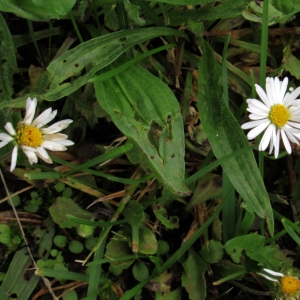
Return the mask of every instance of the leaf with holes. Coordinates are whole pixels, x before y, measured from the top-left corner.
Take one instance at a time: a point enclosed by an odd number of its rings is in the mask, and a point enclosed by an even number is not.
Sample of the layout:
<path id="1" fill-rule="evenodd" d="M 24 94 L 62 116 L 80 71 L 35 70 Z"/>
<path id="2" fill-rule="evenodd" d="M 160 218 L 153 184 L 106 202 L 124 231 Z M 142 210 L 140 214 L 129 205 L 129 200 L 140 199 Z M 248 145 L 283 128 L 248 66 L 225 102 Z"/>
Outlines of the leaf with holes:
<path id="1" fill-rule="evenodd" d="M 171 192 L 181 195 L 188 195 L 189 191 L 184 182 L 185 167 L 184 162 L 185 148 L 184 139 L 183 122 L 178 102 L 173 93 L 166 84 L 146 70 L 141 67 L 136 65 L 108 80 L 95 83 L 96 96 L 102 108 L 106 110 L 115 124 L 126 136 L 134 141 L 144 156 L 149 168 L 156 176 Z"/>

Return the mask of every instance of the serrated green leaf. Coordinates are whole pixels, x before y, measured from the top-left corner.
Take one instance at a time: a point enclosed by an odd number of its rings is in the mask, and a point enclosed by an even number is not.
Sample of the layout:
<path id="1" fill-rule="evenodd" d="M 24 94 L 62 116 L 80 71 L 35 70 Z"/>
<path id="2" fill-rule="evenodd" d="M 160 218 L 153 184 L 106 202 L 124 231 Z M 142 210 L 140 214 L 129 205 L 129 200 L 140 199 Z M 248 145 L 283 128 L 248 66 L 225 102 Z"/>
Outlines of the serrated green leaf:
<path id="1" fill-rule="evenodd" d="M 243 250 L 255 251 L 259 249 L 264 243 L 265 239 L 264 237 L 259 235 L 256 233 L 252 234 L 251 234 L 238 237 L 232 239 L 225 244 L 225 249 L 235 263 L 239 263 L 242 255 Z"/>
<path id="2" fill-rule="evenodd" d="M 163 82 L 146 70 L 139 66 L 133 66 L 125 71 L 103 82 L 95 82 L 95 86 L 96 96 L 100 104 L 107 112 L 117 127 L 129 138 L 133 140 L 140 148 L 150 169 L 163 184 L 174 194 L 188 195 L 189 191 L 184 182 L 184 175 L 185 171 L 184 160 L 184 140 L 183 123 L 179 105 L 172 91 Z"/>
<path id="3" fill-rule="evenodd" d="M 153 212 L 158 220 L 161 221 L 164 226 L 169 229 L 179 228 L 179 218 L 176 216 L 172 216 L 168 217 L 167 212 L 165 208 L 162 208 L 158 210 L 154 209 Z"/>
<path id="4" fill-rule="evenodd" d="M 141 16 L 140 18 L 140 13 L 141 9 L 139 6 L 132 4 L 129 0 L 125 0 L 124 2 L 124 6 L 126 11 L 128 14 L 129 19 L 130 19 L 136 23 L 136 24 L 140 25 L 144 25 L 146 21 Z"/>
<path id="5" fill-rule="evenodd" d="M 209 74 L 211 76 L 199 75 L 199 83 L 198 106 L 200 112 L 202 124 L 214 152 L 215 156 L 219 159 L 226 155 L 247 147 L 249 144 L 240 126 L 228 108 L 224 101 L 222 73 L 221 67 L 215 59 L 213 50 L 207 42 L 203 41 L 203 55 L 199 67 L 199 74 Z M 222 166 L 237 192 L 254 208 L 254 212 L 263 218 L 266 218 L 270 233 L 273 234 L 274 230 L 274 222 L 272 208 L 262 179 L 257 166 L 253 153 L 249 151 L 242 154 L 222 164 Z"/>
<path id="6" fill-rule="evenodd" d="M 265 245 L 265 238 L 255 233 L 250 234 L 234 238 L 229 241 L 225 244 L 225 251 L 231 256 L 232 260 L 236 263 L 240 263 L 241 258 L 244 250 L 247 256 L 259 263 L 260 265 L 275 271 L 279 271 L 283 261 L 278 260 L 278 251 L 280 251 L 278 245 L 274 244 L 275 245 Z"/>
<path id="7" fill-rule="evenodd" d="M 189 253 L 188 259 L 182 264 L 184 269 L 182 277 L 182 284 L 187 291 L 189 295 L 189 299 L 194 300 L 206 300 L 206 281 L 204 275 L 208 266 L 208 264 L 201 259 L 198 254 L 191 249 Z"/>

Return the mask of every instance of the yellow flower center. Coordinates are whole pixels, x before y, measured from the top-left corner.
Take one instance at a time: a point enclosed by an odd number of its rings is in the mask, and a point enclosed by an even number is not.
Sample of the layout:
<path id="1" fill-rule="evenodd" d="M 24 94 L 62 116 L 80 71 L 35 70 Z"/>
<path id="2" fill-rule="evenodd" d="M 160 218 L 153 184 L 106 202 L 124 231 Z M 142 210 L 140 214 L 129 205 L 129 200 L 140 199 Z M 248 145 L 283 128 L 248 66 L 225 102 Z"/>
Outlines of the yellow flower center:
<path id="1" fill-rule="evenodd" d="M 36 127 L 24 124 L 22 124 L 18 126 L 18 128 L 16 138 L 16 140 L 19 145 L 25 145 L 29 147 L 35 148 L 41 145 L 43 141 L 41 131 L 37 128 Z"/>
<path id="2" fill-rule="evenodd" d="M 284 105 L 280 104 L 277 104 L 272 107 L 270 112 L 269 117 L 272 123 L 276 125 L 277 127 L 281 127 L 285 125 L 289 119 L 290 117 L 290 115 L 287 109 Z"/>
<path id="3" fill-rule="evenodd" d="M 296 278 L 288 275 L 281 278 L 281 290 L 285 293 L 289 295 L 290 295 L 296 292 L 300 289 L 300 281 Z"/>

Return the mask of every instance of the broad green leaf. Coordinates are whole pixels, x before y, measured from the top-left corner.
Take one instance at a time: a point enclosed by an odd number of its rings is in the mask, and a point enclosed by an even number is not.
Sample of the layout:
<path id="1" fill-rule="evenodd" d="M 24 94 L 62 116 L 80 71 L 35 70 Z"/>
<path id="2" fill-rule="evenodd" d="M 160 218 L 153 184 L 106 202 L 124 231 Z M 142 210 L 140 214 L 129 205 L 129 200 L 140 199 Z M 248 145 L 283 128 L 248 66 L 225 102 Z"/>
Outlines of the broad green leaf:
<path id="1" fill-rule="evenodd" d="M 155 235 L 149 228 L 145 227 L 139 229 L 139 245 L 138 250 L 140 253 L 149 254 L 155 254 L 156 252 L 158 247 L 157 242 Z"/>
<path id="2" fill-rule="evenodd" d="M 14 91 L 12 85 L 13 87 L 13 73 L 18 69 L 16 61 L 15 52 L 14 46 L 11 34 L 7 25 L 1 13 L 0 14 L 0 58 L 1 56 L 0 63 L 0 101 L 5 100 L 11 99 L 11 97 Z"/>
<path id="3" fill-rule="evenodd" d="M 62 228 L 71 228 L 77 225 L 77 224 L 72 221 L 68 219 L 67 214 L 72 213 L 72 215 L 76 216 L 76 217 L 88 219 L 92 216 L 92 213 L 86 211 L 80 208 L 72 199 L 64 197 L 58 197 L 55 202 L 49 209 L 49 211 L 55 223 L 56 223 Z"/>
<path id="4" fill-rule="evenodd" d="M 131 202 L 130 200 L 123 211 L 123 215 L 127 218 L 129 219 L 128 223 L 133 226 L 137 226 L 142 222 L 144 218 L 144 214 L 143 207 L 141 204 L 136 201 L 132 200 Z"/>
<path id="5" fill-rule="evenodd" d="M 213 149 L 215 156 L 219 159 L 224 156 L 249 146 L 245 134 L 227 106 L 224 101 L 222 75 L 221 66 L 216 62 L 212 48 L 207 42 L 203 41 L 203 55 L 199 67 L 199 86 L 198 105 L 203 126 Z M 233 158 L 222 164 L 222 166 L 238 193 L 242 196 L 244 200 L 254 208 L 254 212 L 262 218 L 266 218 L 270 233 L 273 234 L 274 230 L 274 222 L 272 210 L 267 192 L 257 166 L 253 153 L 249 151 Z M 210 73 L 210 77 L 205 75 Z"/>
<path id="6" fill-rule="evenodd" d="M 148 278 L 149 276 L 149 271 L 146 265 L 146 264 L 140 262 L 136 262 L 138 263 L 135 263 L 132 270 L 134 278 L 138 281 L 140 281 L 140 282 Z"/>
<path id="7" fill-rule="evenodd" d="M 202 7 L 198 9 L 190 10 L 184 10 L 186 11 L 179 10 L 175 12 L 170 12 L 168 15 L 170 19 L 170 25 L 178 25 L 187 22 L 188 19 L 199 20 L 214 20 L 218 19 L 231 18 L 236 16 L 241 15 L 242 11 L 246 10 L 247 6 L 249 2 L 248 0 L 233 0 L 229 1 L 227 0 L 215 6 L 210 6 L 210 5 Z M 185 1 L 184 5 L 193 4 L 195 0 L 179 0 L 181 3 Z M 162 0 L 163 3 L 168 1 Z M 199 4 L 199 1 L 196 2 Z"/>
<path id="8" fill-rule="evenodd" d="M 184 140 L 183 123 L 179 105 L 173 93 L 166 84 L 146 70 L 139 66 L 133 66 L 125 71 L 103 82 L 95 82 L 95 86 L 96 96 L 102 108 L 106 110 L 115 124 L 126 136 L 134 141 L 138 145 L 144 156 L 149 168 L 164 185 L 173 193 L 183 195 L 188 195 L 190 190 L 183 184 L 185 171 L 184 160 Z"/>
<path id="9" fill-rule="evenodd" d="M 161 221 L 164 226 L 169 229 L 179 228 L 179 218 L 176 216 L 172 216 L 168 217 L 167 212 L 165 208 L 162 208 L 158 210 L 154 209 L 153 212 L 158 220 Z"/>
<path id="10" fill-rule="evenodd" d="M 201 250 L 200 253 L 201 258 L 206 262 L 210 263 L 211 264 L 219 262 L 222 258 L 224 254 L 223 246 L 220 241 L 210 240 L 208 244 L 204 244 L 204 245 Z"/>
<path id="11" fill-rule="evenodd" d="M 49 75 L 50 89 L 40 97 L 50 101 L 54 101 L 72 93 L 88 82 L 87 81 L 93 77 L 97 71 L 103 68 L 111 63 L 115 60 L 128 49 L 136 44 L 140 43 L 155 37 L 167 35 L 177 35 L 186 38 L 185 34 L 170 28 L 148 28 L 125 30 L 92 39 L 66 52 L 50 64 L 47 69 Z M 72 76 L 76 76 L 72 82 L 72 84 L 69 82 L 63 83 Z M 85 75 L 78 76 L 83 69 L 87 67 L 84 74 Z"/>
<path id="12" fill-rule="evenodd" d="M 49 20 L 53 18 L 59 19 L 63 16 L 69 13 L 76 2 L 76 0 L 66 0 L 54 1 L 32 0 L 0 0 L 0 11 L 10 12 L 15 14 L 23 18 L 31 20 Z"/>
<path id="13" fill-rule="evenodd" d="M 132 254 L 130 247 L 128 245 L 127 239 L 124 240 L 122 234 L 123 236 L 123 231 L 118 231 L 114 236 L 114 238 L 107 243 L 105 256 L 111 259 L 110 263 L 113 268 L 114 266 L 114 270 L 122 270 L 126 269 L 133 263 L 135 259 L 134 258 L 126 259 L 128 255 Z M 120 260 L 119 258 L 121 258 L 124 257 L 124 260 Z M 117 258 L 119 259 L 117 260 L 113 260 Z"/>
<path id="14" fill-rule="evenodd" d="M 157 2 L 168 3 L 174 5 L 202 5 L 210 3 L 215 2 L 215 0 L 158 0 L 160 1 L 155 1 Z"/>
<path id="15" fill-rule="evenodd" d="M 199 255 L 191 249 L 189 253 L 188 259 L 182 264 L 184 269 L 182 277 L 182 284 L 187 291 L 189 295 L 189 299 L 194 300 L 206 300 L 206 281 L 204 275 L 208 266 L 208 263 L 201 259 Z"/>

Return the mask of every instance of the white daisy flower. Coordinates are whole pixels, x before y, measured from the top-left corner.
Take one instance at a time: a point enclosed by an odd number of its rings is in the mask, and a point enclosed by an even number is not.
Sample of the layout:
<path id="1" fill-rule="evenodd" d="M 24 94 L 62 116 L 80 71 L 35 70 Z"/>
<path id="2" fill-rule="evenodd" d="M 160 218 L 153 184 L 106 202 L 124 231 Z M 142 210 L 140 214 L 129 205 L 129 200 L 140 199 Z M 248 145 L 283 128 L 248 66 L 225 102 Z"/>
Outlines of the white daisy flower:
<path id="1" fill-rule="evenodd" d="M 68 119 L 57 122 L 48 127 L 42 128 L 45 125 L 54 119 L 57 113 L 57 110 L 53 111 L 50 107 L 33 120 L 37 104 L 37 99 L 28 98 L 26 104 L 26 112 L 23 121 L 19 123 L 16 130 L 15 130 L 10 122 L 6 123 L 5 128 L 9 134 L 4 133 L 0 133 L 0 148 L 6 146 L 9 142 L 13 142 L 15 145 L 12 152 L 11 165 L 10 169 L 11 173 L 15 169 L 17 160 L 18 149 L 21 148 L 29 160 L 30 164 L 37 163 L 38 157 L 49 164 L 53 163 L 46 150 L 46 149 L 54 151 L 66 151 L 66 147 L 75 144 L 71 141 L 66 139 L 67 135 L 58 132 L 68 127 L 69 124 L 73 122 L 71 119 Z"/>
<path id="2" fill-rule="evenodd" d="M 254 128 L 246 135 L 249 140 L 253 139 L 265 130 L 259 146 L 259 151 L 264 151 L 270 143 L 270 149 L 269 154 L 271 154 L 274 147 L 274 154 L 276 159 L 279 153 L 281 137 L 286 150 L 290 154 L 292 151 L 290 141 L 299 145 L 300 135 L 300 99 L 296 99 L 300 93 L 300 86 L 293 91 L 285 93 L 288 85 L 288 79 L 287 77 L 281 82 L 278 77 L 275 78 L 266 78 L 266 93 L 259 85 L 255 85 L 257 93 L 263 102 L 256 99 L 247 99 L 248 106 L 247 110 L 251 113 L 248 117 L 253 120 L 242 125 L 242 129 L 247 129 Z"/>
<path id="3" fill-rule="evenodd" d="M 268 280 L 277 283 L 277 295 L 276 299 L 287 300 L 294 300 L 299 299 L 300 293 L 300 282 L 298 278 L 287 273 L 287 274 L 280 273 L 269 269 L 264 268 L 263 270 L 267 273 L 275 277 L 280 277 L 280 280 L 279 280 L 268 275 L 263 273 L 257 273 L 260 275 L 264 277 Z"/>

